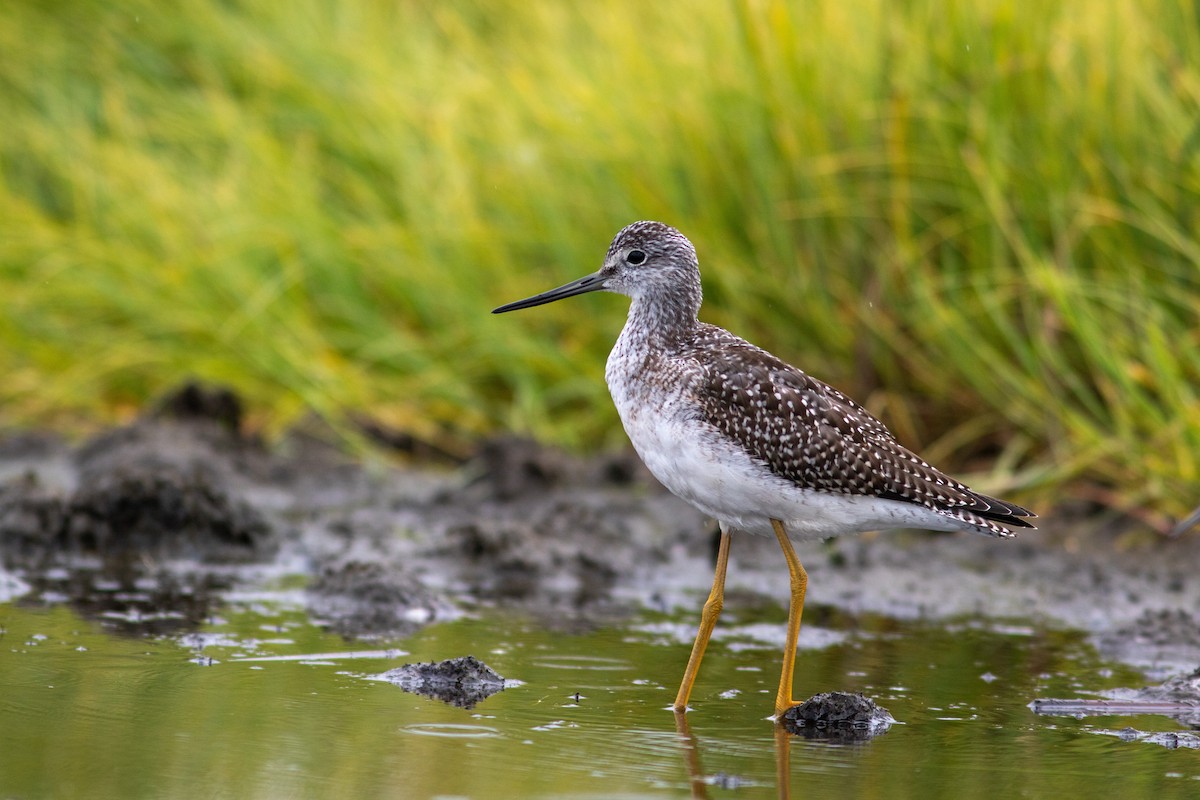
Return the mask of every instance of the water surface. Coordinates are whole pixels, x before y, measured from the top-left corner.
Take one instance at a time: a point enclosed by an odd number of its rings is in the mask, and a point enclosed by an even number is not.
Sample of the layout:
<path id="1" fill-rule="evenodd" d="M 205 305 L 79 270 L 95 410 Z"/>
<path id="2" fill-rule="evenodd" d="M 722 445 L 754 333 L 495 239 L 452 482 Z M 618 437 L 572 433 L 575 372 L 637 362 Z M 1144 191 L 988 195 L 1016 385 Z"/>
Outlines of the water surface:
<path id="1" fill-rule="evenodd" d="M 598 627 L 486 609 L 395 642 L 363 645 L 324 632 L 289 602 L 254 600 L 221 606 L 197 631 L 167 635 L 130 634 L 128 620 L 84 619 L 66 606 L 0 605 L 0 798 L 338 797 L 373 798 L 620 798 L 821 796 L 862 797 L 1200 797 L 1200 755 L 1098 734 L 1132 725 L 1142 730 L 1179 730 L 1178 723 L 1159 717 L 1038 718 L 1026 705 L 1035 697 L 1069 697 L 1144 681 L 1139 673 L 1099 660 L 1080 634 L 1023 624 L 961 620 L 948 626 L 851 617 L 814 606 L 805 613 L 808 640 L 825 646 L 798 654 L 797 694 L 834 690 L 865 691 L 901 722 L 866 745 L 842 745 L 778 737 L 767 716 L 771 710 L 785 611 L 772 605 L 724 616 L 693 697 L 693 711 L 681 722 L 667 709 L 686 658 L 695 615 L 642 614 Z M 466 711 L 367 678 L 409 661 L 439 660 L 471 653 L 519 684 Z"/>

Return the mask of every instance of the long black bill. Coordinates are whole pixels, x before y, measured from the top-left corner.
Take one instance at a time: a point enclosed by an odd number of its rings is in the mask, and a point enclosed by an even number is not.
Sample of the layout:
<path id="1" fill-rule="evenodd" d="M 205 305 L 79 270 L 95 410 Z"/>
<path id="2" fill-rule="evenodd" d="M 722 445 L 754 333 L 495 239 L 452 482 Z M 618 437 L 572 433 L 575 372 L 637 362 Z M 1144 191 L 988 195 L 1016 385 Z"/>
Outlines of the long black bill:
<path id="1" fill-rule="evenodd" d="M 604 277 L 597 272 L 540 294 L 495 308 L 492 313 L 497 314 L 515 310 L 524 309 L 552 302 L 569 297 L 604 289 Z"/>

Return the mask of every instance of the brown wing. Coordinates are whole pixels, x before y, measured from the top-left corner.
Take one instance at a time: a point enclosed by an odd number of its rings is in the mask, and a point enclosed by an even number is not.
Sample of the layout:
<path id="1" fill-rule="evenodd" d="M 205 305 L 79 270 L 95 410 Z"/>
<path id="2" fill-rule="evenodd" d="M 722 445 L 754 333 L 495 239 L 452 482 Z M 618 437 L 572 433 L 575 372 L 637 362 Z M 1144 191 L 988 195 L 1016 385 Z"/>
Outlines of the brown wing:
<path id="1" fill-rule="evenodd" d="M 1022 518 L 1035 516 L 1022 507 L 975 492 L 936 469 L 900 444 L 886 426 L 850 397 L 756 347 L 714 327 L 705 335 L 722 337 L 719 347 L 698 348 L 711 356 L 702 364 L 704 376 L 698 398 L 706 420 L 778 475 L 800 487 L 834 493 L 873 496 L 918 504 L 999 533 L 1009 533 L 1004 526 L 1034 527 Z"/>

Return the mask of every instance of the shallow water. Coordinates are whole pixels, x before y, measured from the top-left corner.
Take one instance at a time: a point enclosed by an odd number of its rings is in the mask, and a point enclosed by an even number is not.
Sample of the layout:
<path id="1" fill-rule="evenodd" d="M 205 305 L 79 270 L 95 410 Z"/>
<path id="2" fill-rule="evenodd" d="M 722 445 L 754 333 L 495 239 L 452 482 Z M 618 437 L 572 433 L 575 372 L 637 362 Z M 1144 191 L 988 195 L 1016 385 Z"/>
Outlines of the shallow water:
<path id="1" fill-rule="evenodd" d="M 488 608 L 386 645 L 351 644 L 314 626 L 286 594 L 225 604 L 194 633 L 150 637 L 116 633 L 128 620 L 85 620 L 65 606 L 0 605 L 0 798 L 108 797 L 609 798 L 834 796 L 929 797 L 1200 797 L 1200 754 L 1101 735 L 1131 725 L 1141 730 L 1179 730 L 1178 722 L 1154 716 L 1074 719 L 1035 716 L 1026 705 L 1035 697 L 1070 697 L 1144 681 L 1139 673 L 1100 661 L 1081 635 L 1009 621 L 923 625 L 876 617 L 853 618 L 819 606 L 806 610 L 805 648 L 798 654 L 797 695 L 833 690 L 862 691 L 890 710 L 901 724 L 866 744 L 840 745 L 777 736 L 767 716 L 771 710 L 785 609 L 770 605 L 725 611 L 684 722 L 667 710 L 688 652 L 695 617 L 645 613 L 591 630 Z M 465 711 L 368 678 L 405 662 L 438 660 L 472 653 L 505 676 L 522 682 Z"/>

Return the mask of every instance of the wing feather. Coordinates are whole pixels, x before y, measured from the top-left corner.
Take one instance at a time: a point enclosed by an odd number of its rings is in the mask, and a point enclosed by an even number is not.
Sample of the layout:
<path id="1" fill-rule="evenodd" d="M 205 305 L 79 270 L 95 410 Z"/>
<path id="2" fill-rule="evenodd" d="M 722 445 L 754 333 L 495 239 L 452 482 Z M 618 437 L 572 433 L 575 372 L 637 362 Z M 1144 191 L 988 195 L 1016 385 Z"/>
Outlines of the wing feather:
<path id="1" fill-rule="evenodd" d="M 1001 535 L 1012 535 L 1007 527 L 1034 527 L 1025 519 L 1036 516 L 1020 506 L 982 494 L 949 477 L 900 444 L 884 424 L 849 396 L 720 328 L 703 325 L 705 342 L 697 342 L 696 352 L 706 354 L 700 365 L 703 377 L 698 386 L 698 403 L 706 420 L 769 469 L 799 487 L 833 493 L 873 496 L 917 504 L 958 518 Z"/>

